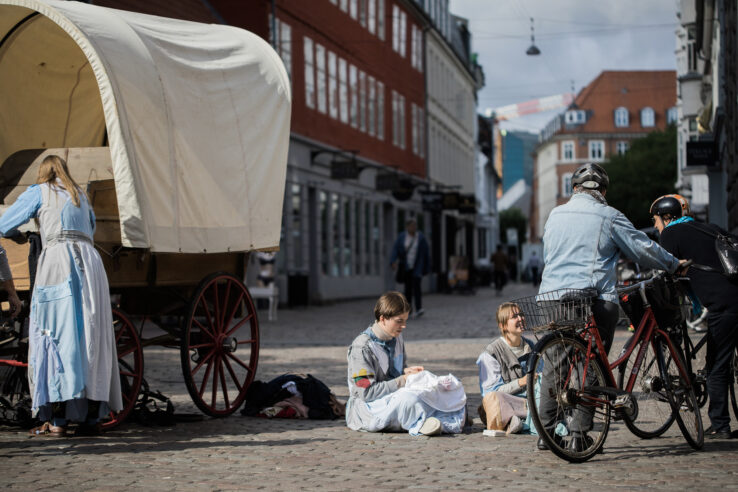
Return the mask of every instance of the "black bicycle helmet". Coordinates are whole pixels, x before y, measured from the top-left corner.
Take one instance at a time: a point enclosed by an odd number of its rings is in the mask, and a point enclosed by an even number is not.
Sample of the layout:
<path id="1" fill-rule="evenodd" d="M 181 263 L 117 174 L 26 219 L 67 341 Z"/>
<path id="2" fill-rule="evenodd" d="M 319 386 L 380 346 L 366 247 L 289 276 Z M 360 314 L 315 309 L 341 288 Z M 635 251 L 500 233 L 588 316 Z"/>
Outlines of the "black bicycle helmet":
<path id="1" fill-rule="evenodd" d="M 649 213 L 652 216 L 663 216 L 667 215 L 673 218 L 678 218 L 683 217 L 684 209 L 682 202 L 674 195 L 666 195 L 656 199 L 651 205 Z"/>
<path id="2" fill-rule="evenodd" d="M 600 190 L 607 189 L 609 182 L 609 178 L 604 168 L 597 164 L 593 163 L 586 163 L 581 166 L 573 173 L 571 182 L 572 186 L 580 186 L 586 189 L 595 190 Z"/>

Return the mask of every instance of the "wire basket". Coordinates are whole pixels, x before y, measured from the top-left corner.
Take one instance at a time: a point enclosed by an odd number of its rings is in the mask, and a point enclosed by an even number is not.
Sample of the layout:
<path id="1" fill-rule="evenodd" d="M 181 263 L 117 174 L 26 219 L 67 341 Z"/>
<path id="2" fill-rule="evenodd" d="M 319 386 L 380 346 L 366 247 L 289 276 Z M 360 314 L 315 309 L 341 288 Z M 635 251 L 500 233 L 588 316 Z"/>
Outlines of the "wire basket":
<path id="1" fill-rule="evenodd" d="M 525 317 L 526 329 L 535 331 L 573 329 L 584 327 L 591 317 L 591 307 L 596 294 L 592 289 L 559 289 L 553 291 L 514 300 Z"/>

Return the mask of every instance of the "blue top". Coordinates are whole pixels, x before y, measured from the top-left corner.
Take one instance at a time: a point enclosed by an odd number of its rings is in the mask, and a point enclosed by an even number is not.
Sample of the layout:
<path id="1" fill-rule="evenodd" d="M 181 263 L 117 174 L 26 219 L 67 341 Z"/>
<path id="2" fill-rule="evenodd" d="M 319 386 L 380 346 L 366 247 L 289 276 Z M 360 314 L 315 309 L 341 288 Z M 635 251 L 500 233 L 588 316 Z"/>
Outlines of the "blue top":
<path id="1" fill-rule="evenodd" d="M 428 242 L 421 231 L 416 232 L 418 243 L 418 247 L 413 271 L 414 277 L 421 277 L 430 272 L 430 259 Z M 405 243 L 407 232 L 403 231 L 398 237 L 393 246 L 391 254 L 390 263 L 391 264 L 398 260 L 402 261 L 407 270 Z"/>
<path id="2" fill-rule="evenodd" d="M 0 217 L 0 235 L 6 237 L 15 235 L 15 229 L 35 217 L 42 204 L 42 195 L 40 185 L 32 185 L 25 190 L 18 198 L 14 204 Z"/>
<path id="3" fill-rule="evenodd" d="M 679 267 L 679 261 L 644 233 L 637 230 L 623 214 L 586 193 L 575 193 L 567 203 L 553 209 L 545 225 L 543 241 L 544 245 L 544 268 L 539 293 L 565 288 L 585 289 L 593 287 L 597 289 L 600 298 L 618 304 L 616 266 L 621 253 L 644 267 L 674 272 Z"/>

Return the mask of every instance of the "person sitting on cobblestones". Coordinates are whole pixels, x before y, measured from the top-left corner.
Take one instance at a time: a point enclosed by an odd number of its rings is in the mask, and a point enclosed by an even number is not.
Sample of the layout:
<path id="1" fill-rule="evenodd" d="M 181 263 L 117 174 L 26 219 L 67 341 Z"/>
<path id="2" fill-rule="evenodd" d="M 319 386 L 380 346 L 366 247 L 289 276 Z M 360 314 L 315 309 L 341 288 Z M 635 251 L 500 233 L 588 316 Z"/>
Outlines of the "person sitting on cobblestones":
<path id="1" fill-rule="evenodd" d="M 524 317 L 517 304 L 510 302 L 505 302 L 497 308 L 496 319 L 501 336 L 489 344 L 476 361 L 479 368 L 479 378 L 480 390 L 483 400 L 477 412 L 486 428 L 491 436 L 504 431 L 508 434 L 528 431 L 530 427 L 524 423 L 528 414 L 525 390 L 527 381 L 526 368 L 527 360 L 533 346 L 532 342 L 521 336 L 524 330 Z"/>
<path id="2" fill-rule="evenodd" d="M 453 410 L 448 412 L 448 403 L 431 405 L 418 392 L 405 388 L 408 377 L 425 371 L 422 366 L 407 366 L 405 348 L 401 333 L 405 329 L 410 311 L 410 305 L 404 295 L 393 290 L 382 295 L 377 302 L 374 309 L 375 322 L 353 341 L 348 351 L 348 383 L 350 396 L 346 410 L 346 422 L 350 429 L 370 432 L 407 430 L 412 435 L 436 435 L 442 433 L 461 433 L 466 417 L 465 397 L 452 403 Z"/>

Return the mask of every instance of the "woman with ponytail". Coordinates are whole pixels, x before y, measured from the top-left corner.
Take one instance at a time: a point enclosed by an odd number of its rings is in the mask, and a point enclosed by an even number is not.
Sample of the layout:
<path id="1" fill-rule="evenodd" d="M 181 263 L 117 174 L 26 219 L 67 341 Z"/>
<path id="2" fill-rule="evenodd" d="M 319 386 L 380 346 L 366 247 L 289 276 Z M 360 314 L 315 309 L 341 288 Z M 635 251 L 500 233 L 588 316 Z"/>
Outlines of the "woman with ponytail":
<path id="1" fill-rule="evenodd" d="M 85 194 L 69 174 L 66 163 L 60 156 L 49 155 L 42 161 L 38 173 L 37 185 L 30 186 L 0 218 L 0 235 L 9 236 L 18 227 L 34 218 L 39 227 L 43 248 L 39 257 L 31 303 L 29 330 L 29 371 L 34 412 L 43 424 L 30 431 L 32 435 L 62 437 L 66 435 L 68 422 L 77 422 L 76 434 L 87 435 L 100 433 L 98 419 L 110 412 L 122 409 L 122 404 L 108 283 L 102 261 L 93 243 L 95 216 Z"/>

